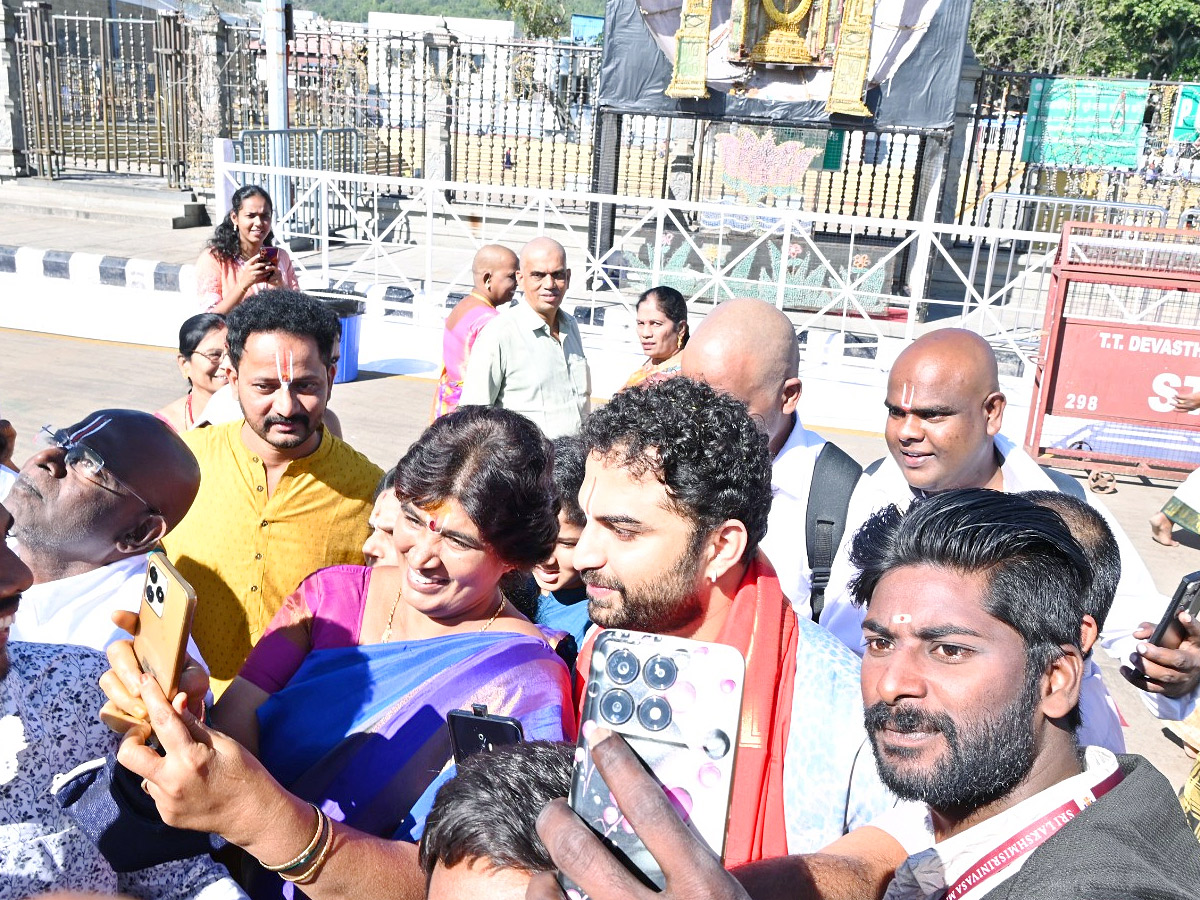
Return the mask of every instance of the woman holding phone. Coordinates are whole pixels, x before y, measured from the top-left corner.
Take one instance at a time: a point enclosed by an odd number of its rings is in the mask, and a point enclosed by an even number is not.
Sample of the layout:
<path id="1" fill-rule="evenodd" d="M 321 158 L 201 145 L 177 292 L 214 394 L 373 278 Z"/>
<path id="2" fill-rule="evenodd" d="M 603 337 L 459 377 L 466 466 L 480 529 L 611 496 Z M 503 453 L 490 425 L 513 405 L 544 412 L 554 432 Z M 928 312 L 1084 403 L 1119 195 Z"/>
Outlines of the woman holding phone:
<path id="1" fill-rule="evenodd" d="M 231 214 L 219 223 L 196 264 L 196 280 L 198 297 L 207 312 L 226 314 L 248 297 L 267 287 L 299 288 L 292 262 L 285 249 L 274 245 L 272 231 L 273 204 L 267 191 L 255 185 L 246 185 L 233 193 Z"/>
<path id="2" fill-rule="evenodd" d="M 540 629 L 511 607 L 499 583 L 548 556 L 558 532 L 549 443 L 531 422 L 508 410 L 467 406 L 434 422 L 399 462 L 394 489 L 401 508 L 394 530 L 397 566 L 335 566 L 312 574 L 286 602 L 211 715 L 212 731 L 176 702 L 174 711 L 157 688 L 142 678 L 128 641 L 110 646 L 112 668 L 100 684 L 119 709 L 142 718 L 149 712 L 165 758 L 145 746 L 143 728 L 132 731 L 123 744 L 118 759 L 138 775 L 169 825 L 219 833 L 279 874 L 257 873 L 250 892 L 256 897 L 281 897 L 282 878 L 301 882 L 311 898 L 341 887 L 355 893 L 387 883 L 394 896 L 424 897 L 415 844 L 437 789 L 453 772 L 447 712 L 484 702 L 492 714 L 516 718 L 529 740 L 559 740 L 575 736 L 568 672 Z M 208 684 L 198 669 L 188 668 L 187 696 L 202 697 Z M 376 864 L 388 859 L 386 877 Z"/>

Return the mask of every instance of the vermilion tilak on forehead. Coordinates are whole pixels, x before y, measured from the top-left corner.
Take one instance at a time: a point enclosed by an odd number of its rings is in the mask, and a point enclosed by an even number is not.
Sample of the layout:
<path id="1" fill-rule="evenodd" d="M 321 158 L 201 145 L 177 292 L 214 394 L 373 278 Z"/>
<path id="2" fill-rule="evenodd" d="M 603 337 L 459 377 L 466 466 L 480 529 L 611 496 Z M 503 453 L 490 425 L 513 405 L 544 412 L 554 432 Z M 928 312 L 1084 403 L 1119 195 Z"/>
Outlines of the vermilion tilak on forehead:
<path id="1" fill-rule="evenodd" d="M 287 357 L 286 374 L 285 376 L 283 361 L 283 354 L 281 350 L 277 348 L 275 352 L 275 359 L 278 379 L 282 387 L 287 388 L 294 379 L 294 359 L 292 350 L 287 350 Z"/>

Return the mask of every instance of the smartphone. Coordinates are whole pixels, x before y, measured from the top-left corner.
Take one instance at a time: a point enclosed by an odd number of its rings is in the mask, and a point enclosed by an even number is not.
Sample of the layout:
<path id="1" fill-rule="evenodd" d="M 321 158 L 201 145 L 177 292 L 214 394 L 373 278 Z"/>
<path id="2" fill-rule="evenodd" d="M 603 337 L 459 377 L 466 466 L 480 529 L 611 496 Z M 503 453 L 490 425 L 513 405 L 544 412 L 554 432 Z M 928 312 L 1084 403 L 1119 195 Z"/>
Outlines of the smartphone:
<path id="1" fill-rule="evenodd" d="M 668 636 L 612 629 L 601 632 L 595 640 L 584 696 L 580 735 L 568 804 L 637 878 L 649 887 L 662 890 L 666 884 L 661 869 L 625 821 L 609 789 L 592 762 L 586 737 L 599 725 L 622 735 L 668 796 L 687 826 L 717 854 L 723 857 L 740 720 L 745 673 L 744 657 L 733 647 Z M 559 879 L 568 896 L 586 898 L 587 894 L 560 872 Z"/>
<path id="2" fill-rule="evenodd" d="M 1159 645 L 1174 622 L 1178 631 L 1177 621 L 1179 613 L 1186 610 L 1192 617 L 1200 617 L 1200 571 L 1196 571 L 1182 577 L 1172 599 L 1149 640 L 1151 644 Z"/>
<path id="3" fill-rule="evenodd" d="M 197 599 L 194 589 L 179 573 L 160 549 L 148 553 L 147 570 L 140 604 L 137 630 L 133 642 L 133 650 L 142 671 L 154 677 L 169 700 L 177 693 Z M 113 730 L 124 731 L 131 724 L 139 724 L 140 720 L 116 711 L 106 704 L 100 716 Z"/>
<path id="4" fill-rule="evenodd" d="M 489 714 L 485 704 L 473 704 L 470 711 L 459 709 L 448 711 L 447 721 L 455 762 L 460 763 L 476 753 L 493 751 L 495 747 L 521 743 L 524 737 L 521 723 L 514 718 Z"/>
<path id="5" fill-rule="evenodd" d="M 272 265 L 277 265 L 279 253 L 279 248 L 274 246 L 262 247 L 261 253 L 262 257 L 269 263 Z"/>

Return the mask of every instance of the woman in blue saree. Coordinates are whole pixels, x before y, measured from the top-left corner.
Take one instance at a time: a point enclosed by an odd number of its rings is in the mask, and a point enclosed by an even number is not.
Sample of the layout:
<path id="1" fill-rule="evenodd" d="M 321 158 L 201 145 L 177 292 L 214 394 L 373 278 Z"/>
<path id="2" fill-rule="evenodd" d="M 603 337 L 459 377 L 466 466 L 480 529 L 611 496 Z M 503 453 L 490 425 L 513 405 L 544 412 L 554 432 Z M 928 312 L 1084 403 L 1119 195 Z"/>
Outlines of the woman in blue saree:
<path id="1" fill-rule="evenodd" d="M 398 566 L 342 566 L 316 571 L 289 599 L 211 714 L 212 731 L 197 722 L 176 702 L 175 722 L 153 725 L 168 756 L 155 762 L 140 755 L 142 734 L 132 735 L 120 751 L 123 763 L 146 777 L 145 786 L 169 823 L 217 832 L 248 850 L 269 868 L 321 845 L 323 829 L 329 827 L 329 846 L 317 869 L 346 870 L 353 886 L 379 854 L 390 855 L 406 870 L 410 854 L 364 841 L 355 831 L 405 842 L 418 840 L 435 791 L 453 772 L 445 713 L 483 702 L 491 712 L 520 719 L 527 739 L 570 740 L 574 733 L 568 673 L 541 631 L 507 603 L 499 583 L 507 574 L 522 572 L 550 554 L 557 529 L 549 444 L 533 424 L 514 412 L 469 406 L 435 421 L 398 463 L 395 489 L 402 508 L 394 533 Z M 129 671 L 128 645 L 110 651 L 115 673 L 152 707 L 146 685 Z M 252 893 L 261 897 L 289 896 L 292 888 L 273 876 L 255 878 Z M 406 875 L 419 879 L 413 850 L 413 872 L 393 872 L 388 893 L 405 897 Z M 310 885 L 341 883 L 314 870 L 303 891 L 318 897 L 324 892 Z M 113 700 L 126 707 L 131 701 L 106 677 L 105 686 Z M 153 764 L 154 774 L 143 772 L 139 763 Z M 171 733 L 181 738 L 173 755 Z"/>

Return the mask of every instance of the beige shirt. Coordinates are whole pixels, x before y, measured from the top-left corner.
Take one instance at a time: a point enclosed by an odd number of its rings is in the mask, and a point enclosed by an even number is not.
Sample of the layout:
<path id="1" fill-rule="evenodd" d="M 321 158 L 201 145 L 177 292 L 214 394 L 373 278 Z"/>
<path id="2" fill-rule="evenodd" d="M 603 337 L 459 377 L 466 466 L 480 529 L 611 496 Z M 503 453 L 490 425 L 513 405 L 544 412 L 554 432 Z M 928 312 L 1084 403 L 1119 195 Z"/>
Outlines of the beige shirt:
<path id="1" fill-rule="evenodd" d="M 506 309 L 483 328 L 472 351 L 459 404 L 495 406 L 515 411 L 531 419 L 551 438 L 579 432 L 584 418 L 590 411 L 590 375 L 577 324 L 571 315 L 560 309 L 558 313 L 559 337 L 555 339 L 546 323 L 525 301 Z"/>

